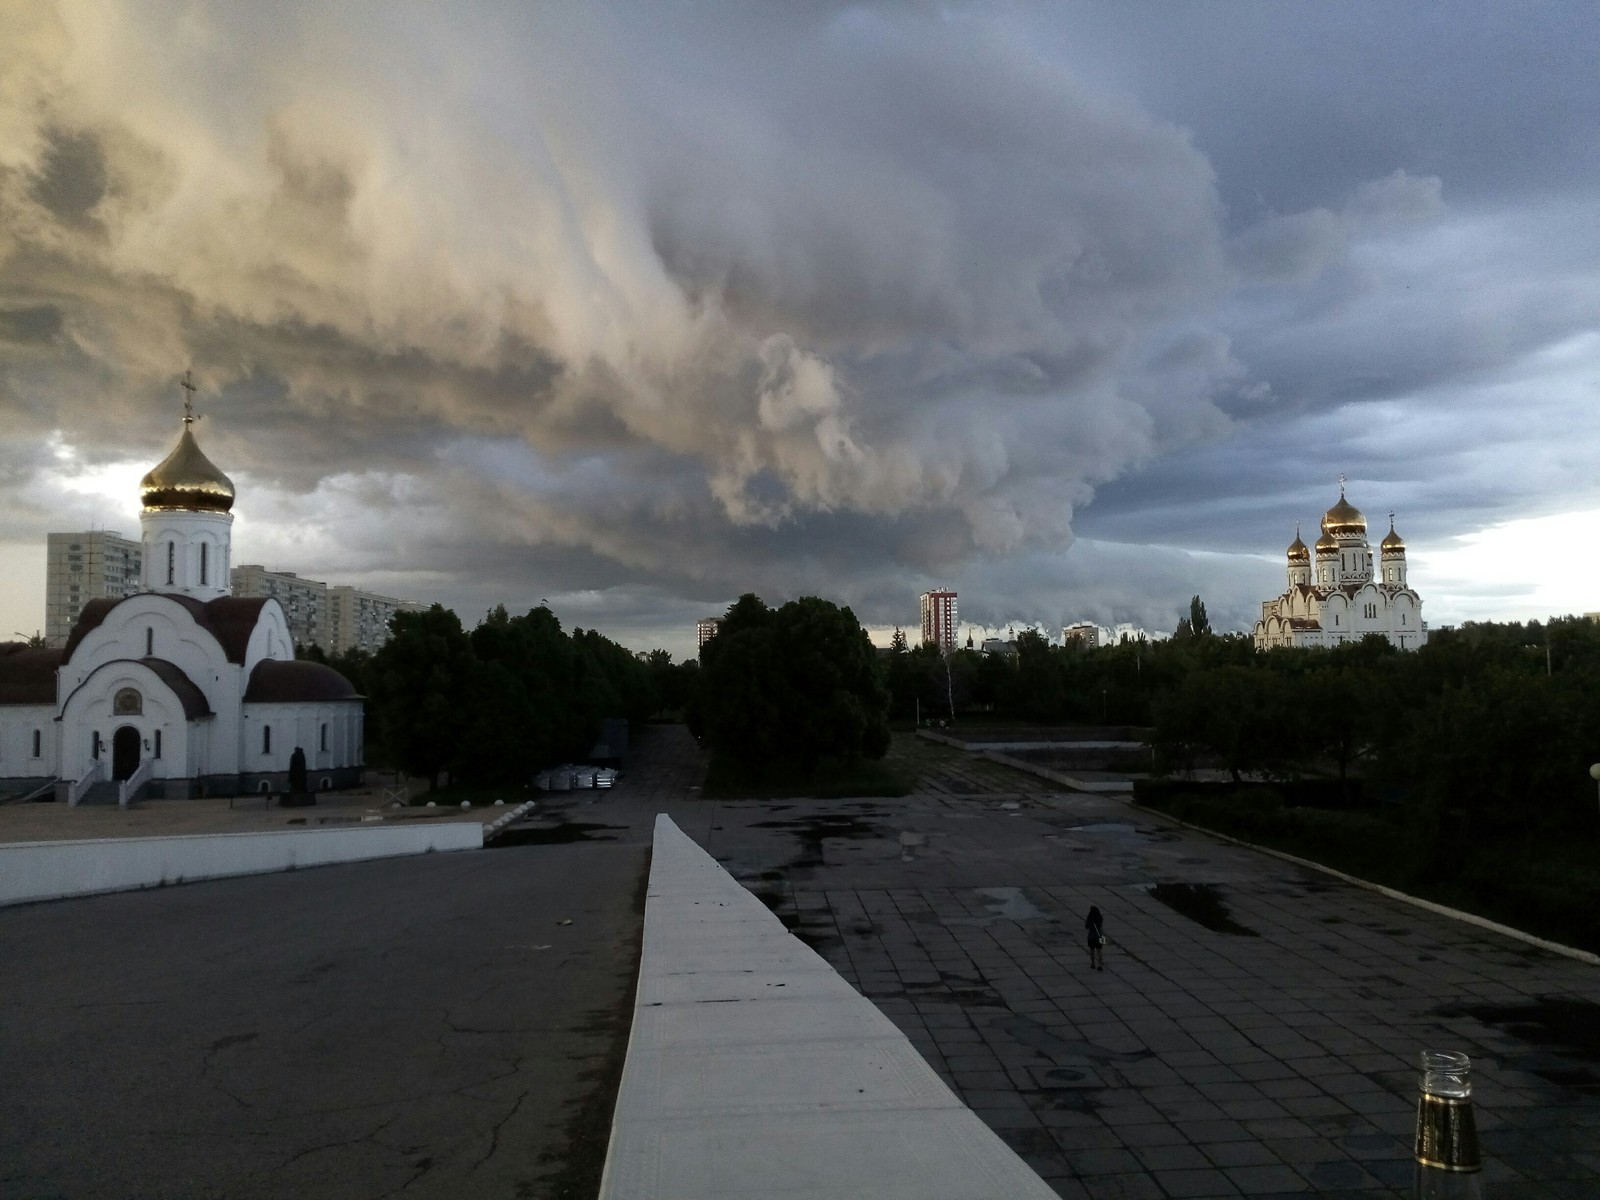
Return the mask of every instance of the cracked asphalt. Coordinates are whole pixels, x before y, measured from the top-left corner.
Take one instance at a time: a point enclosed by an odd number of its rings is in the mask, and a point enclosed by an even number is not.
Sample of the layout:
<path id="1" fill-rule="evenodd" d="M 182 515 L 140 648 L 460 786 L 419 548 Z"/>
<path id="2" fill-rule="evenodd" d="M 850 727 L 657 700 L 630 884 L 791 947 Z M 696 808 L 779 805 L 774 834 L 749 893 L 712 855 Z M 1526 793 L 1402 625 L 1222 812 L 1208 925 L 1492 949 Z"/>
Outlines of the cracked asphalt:
<path id="1" fill-rule="evenodd" d="M 8 1200 L 305 1197 L 592 1197 L 609 1132 L 615 1078 L 631 1015 L 648 847 L 641 841 L 584 841 L 377 861 L 0 910 L 0 1196 Z"/>

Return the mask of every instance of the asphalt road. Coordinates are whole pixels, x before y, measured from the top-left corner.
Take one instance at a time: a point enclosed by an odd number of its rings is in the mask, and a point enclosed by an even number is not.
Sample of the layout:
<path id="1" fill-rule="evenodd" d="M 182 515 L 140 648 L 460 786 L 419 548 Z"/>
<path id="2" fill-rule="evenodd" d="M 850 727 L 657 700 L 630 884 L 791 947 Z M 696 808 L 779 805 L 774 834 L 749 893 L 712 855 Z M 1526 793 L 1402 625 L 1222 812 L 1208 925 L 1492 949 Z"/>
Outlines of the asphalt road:
<path id="1" fill-rule="evenodd" d="M 593 1194 L 609 1131 L 612 1099 L 631 1014 L 648 854 L 643 840 L 579 841 L 390 860 L 0 910 L 0 1197 L 87 1200 L 228 1197 L 552 1197 Z"/>

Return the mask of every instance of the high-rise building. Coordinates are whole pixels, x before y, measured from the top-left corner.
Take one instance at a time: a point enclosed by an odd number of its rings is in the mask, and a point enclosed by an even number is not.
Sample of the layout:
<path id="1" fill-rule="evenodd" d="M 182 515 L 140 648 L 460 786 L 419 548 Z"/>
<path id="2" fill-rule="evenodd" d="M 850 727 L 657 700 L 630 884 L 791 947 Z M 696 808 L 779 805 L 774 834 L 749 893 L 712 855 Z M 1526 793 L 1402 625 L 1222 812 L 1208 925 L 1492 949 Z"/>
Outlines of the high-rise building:
<path id="1" fill-rule="evenodd" d="M 923 644 L 935 644 L 942 653 L 951 653 L 956 649 L 957 625 L 957 592 L 947 589 L 936 589 L 923 593 L 920 598 L 921 612 L 921 635 Z"/>
<path id="2" fill-rule="evenodd" d="M 232 593 L 240 598 L 275 598 L 284 610 L 296 646 L 317 646 L 325 652 L 330 651 L 328 585 L 322 582 L 302 578 L 292 572 L 269 571 L 261 565 L 247 564 L 234 568 L 231 573 Z"/>
<path id="3" fill-rule="evenodd" d="M 712 616 L 700 619 L 697 623 L 697 649 L 701 648 L 716 635 L 721 623 L 721 618 Z"/>
<path id="4" fill-rule="evenodd" d="M 326 652 L 336 655 L 355 650 L 373 653 L 387 642 L 391 636 L 390 621 L 397 612 L 423 611 L 427 606 L 340 585 L 327 588 L 329 641 Z"/>
<path id="5" fill-rule="evenodd" d="M 127 539 L 114 531 L 88 531 L 47 534 L 46 639 L 48 646 L 63 648 L 85 604 L 93 598 L 121 599 L 139 592 L 142 568 L 142 547 L 139 541 Z"/>
<path id="6" fill-rule="evenodd" d="M 1079 649 L 1090 649 L 1099 646 L 1101 629 L 1091 622 L 1078 622 L 1063 629 L 1063 646 L 1072 645 Z"/>

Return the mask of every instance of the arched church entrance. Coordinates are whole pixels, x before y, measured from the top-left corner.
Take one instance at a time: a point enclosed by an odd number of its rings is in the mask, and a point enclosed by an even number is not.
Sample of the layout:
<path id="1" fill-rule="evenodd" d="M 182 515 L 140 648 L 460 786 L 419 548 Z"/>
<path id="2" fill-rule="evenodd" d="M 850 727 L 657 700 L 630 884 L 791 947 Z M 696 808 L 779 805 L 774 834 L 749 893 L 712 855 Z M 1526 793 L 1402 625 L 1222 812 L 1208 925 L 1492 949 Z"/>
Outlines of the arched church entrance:
<path id="1" fill-rule="evenodd" d="M 140 733 L 135 727 L 123 726 L 114 732 L 112 744 L 112 776 L 114 780 L 121 781 L 130 778 L 138 767 L 140 760 Z"/>

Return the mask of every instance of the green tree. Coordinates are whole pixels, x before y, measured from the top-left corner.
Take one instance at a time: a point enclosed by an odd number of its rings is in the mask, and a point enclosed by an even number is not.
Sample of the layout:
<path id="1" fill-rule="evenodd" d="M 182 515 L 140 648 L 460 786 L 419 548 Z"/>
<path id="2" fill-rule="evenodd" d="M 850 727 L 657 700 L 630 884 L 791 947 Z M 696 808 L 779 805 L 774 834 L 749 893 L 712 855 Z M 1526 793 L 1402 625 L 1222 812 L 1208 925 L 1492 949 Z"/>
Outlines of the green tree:
<path id="1" fill-rule="evenodd" d="M 463 739 L 469 727 L 469 696 L 477 662 L 471 643 L 455 613 L 436 604 L 424 612 L 398 612 L 392 620 L 393 636 L 373 657 L 369 681 L 369 711 L 376 721 L 380 742 L 389 761 L 411 773 L 428 778 L 430 790 L 437 787 L 440 773 L 453 767 L 460 758 Z"/>
<path id="2" fill-rule="evenodd" d="M 816 597 L 805 597 L 772 610 L 748 593 L 730 608 L 716 637 L 701 649 L 702 670 L 698 693 L 700 731 L 713 753 L 751 768 L 810 774 L 824 759 L 880 758 L 888 748 L 888 694 L 879 676 L 876 652 L 852 611 Z"/>

